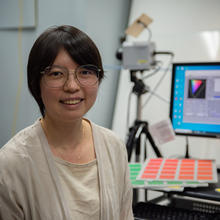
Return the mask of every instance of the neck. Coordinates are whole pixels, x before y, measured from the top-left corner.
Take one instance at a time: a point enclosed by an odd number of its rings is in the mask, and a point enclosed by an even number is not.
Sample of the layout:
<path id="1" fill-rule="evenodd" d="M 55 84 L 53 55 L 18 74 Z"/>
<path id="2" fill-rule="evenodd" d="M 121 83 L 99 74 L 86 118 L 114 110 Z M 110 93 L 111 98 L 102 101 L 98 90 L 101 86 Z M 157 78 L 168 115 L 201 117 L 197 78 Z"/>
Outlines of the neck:
<path id="1" fill-rule="evenodd" d="M 83 119 L 79 119 L 75 121 L 70 123 L 66 123 L 58 121 L 52 120 L 49 116 L 45 116 L 41 121 L 42 126 L 48 140 L 49 144 L 55 148 L 61 148 L 65 149 L 69 148 L 75 148 L 79 145 L 83 138 L 85 134 L 85 127 L 86 121 L 85 123 Z"/>

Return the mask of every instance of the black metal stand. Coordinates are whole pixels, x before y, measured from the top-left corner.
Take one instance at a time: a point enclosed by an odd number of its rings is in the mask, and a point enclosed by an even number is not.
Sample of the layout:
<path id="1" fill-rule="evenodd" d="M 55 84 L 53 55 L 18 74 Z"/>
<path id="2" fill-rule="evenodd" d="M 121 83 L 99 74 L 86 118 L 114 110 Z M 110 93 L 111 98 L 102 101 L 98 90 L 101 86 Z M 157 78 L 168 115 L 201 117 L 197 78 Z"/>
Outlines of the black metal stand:
<path id="1" fill-rule="evenodd" d="M 148 123 L 145 121 L 135 120 L 134 126 L 132 126 L 129 130 L 129 135 L 128 140 L 126 145 L 128 154 L 128 160 L 130 161 L 133 149 L 135 148 L 137 157 L 139 160 L 140 152 L 140 138 L 143 133 L 149 141 L 157 157 L 162 157 L 162 156 L 159 150 L 155 144 L 153 139 L 148 129 Z M 137 138 L 136 136 L 139 129 L 141 129 L 140 133 Z M 140 160 L 136 161 L 139 162 L 139 161 Z"/>
<path id="2" fill-rule="evenodd" d="M 131 81 L 134 82 L 134 86 L 132 92 L 137 95 L 137 117 L 135 121 L 133 126 L 129 128 L 129 132 L 127 141 L 126 145 L 128 154 L 128 158 L 129 162 L 130 162 L 133 150 L 135 149 L 135 162 L 140 162 L 141 142 L 141 136 L 145 136 L 146 139 L 148 139 L 157 157 L 162 157 L 162 156 L 151 135 L 148 129 L 148 122 L 146 121 L 142 121 L 141 118 L 141 96 L 149 91 L 146 87 L 146 86 L 142 80 L 137 78 L 136 73 L 137 71 L 130 71 Z M 138 191 L 134 189 L 133 192 L 133 204 L 135 204 L 138 200 Z M 146 149 L 144 149 L 144 158 L 145 160 L 147 156 Z M 145 197 L 147 197 L 147 193 L 145 189 Z"/>

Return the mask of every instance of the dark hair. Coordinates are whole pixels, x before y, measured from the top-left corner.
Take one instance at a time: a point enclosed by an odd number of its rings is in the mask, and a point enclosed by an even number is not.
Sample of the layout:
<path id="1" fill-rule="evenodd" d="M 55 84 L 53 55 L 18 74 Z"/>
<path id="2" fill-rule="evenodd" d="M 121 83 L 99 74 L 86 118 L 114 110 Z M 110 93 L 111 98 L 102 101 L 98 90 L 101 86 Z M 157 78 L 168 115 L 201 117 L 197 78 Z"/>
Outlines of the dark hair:
<path id="1" fill-rule="evenodd" d="M 99 84 L 104 76 L 101 57 L 97 47 L 93 41 L 89 38 L 87 34 L 72 26 L 61 26 L 51 27 L 41 34 L 35 42 L 30 52 L 27 67 L 27 75 L 28 87 L 32 95 L 38 104 L 43 117 L 45 109 L 41 96 L 40 83 L 42 75 L 40 72 L 44 70 L 48 66 L 52 65 L 60 49 L 64 48 L 75 62 L 79 65 L 90 64 L 96 65 L 101 71 L 99 77 Z"/>

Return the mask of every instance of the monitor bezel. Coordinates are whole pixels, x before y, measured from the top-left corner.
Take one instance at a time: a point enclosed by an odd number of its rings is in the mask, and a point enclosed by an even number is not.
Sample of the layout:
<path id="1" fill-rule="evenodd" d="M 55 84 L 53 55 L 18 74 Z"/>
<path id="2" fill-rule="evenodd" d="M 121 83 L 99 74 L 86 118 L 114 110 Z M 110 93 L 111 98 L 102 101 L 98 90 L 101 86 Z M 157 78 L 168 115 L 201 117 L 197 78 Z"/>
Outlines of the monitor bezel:
<path id="1" fill-rule="evenodd" d="M 175 76 L 175 72 L 176 66 L 203 66 L 220 66 L 220 62 L 174 62 L 172 65 L 171 85 L 170 96 L 170 104 L 169 115 L 171 122 L 172 126 L 173 124 L 173 102 L 174 97 L 173 92 L 174 92 Z M 219 134 L 213 133 L 191 133 L 176 131 L 174 129 L 174 131 L 176 135 L 185 136 L 203 137 L 218 138 L 220 138 L 220 131 Z"/>

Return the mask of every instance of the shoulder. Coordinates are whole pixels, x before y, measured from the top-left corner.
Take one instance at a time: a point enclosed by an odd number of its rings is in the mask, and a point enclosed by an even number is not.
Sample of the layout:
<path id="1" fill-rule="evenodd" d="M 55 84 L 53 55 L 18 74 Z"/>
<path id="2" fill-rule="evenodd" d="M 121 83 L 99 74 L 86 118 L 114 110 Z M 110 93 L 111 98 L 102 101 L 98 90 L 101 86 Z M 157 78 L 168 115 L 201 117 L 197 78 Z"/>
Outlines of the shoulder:
<path id="1" fill-rule="evenodd" d="M 19 132 L 4 145 L 0 150 L 0 182 L 10 188 L 13 189 L 24 184 L 26 179 L 30 177 L 30 175 L 27 176 L 35 165 L 33 165 L 33 156 L 39 155 L 39 147 L 40 142 L 37 133 L 39 128 L 35 122 L 34 124 L 24 129 Z M 16 181 L 16 185 L 14 184 Z"/>
<path id="2" fill-rule="evenodd" d="M 37 137 L 36 133 L 37 127 L 37 123 L 34 123 L 34 124 L 28 127 L 27 127 L 20 131 L 13 137 L 1 148 L 0 149 L 0 167 L 5 166 L 3 165 L 10 166 L 14 164 L 15 168 L 18 164 L 16 166 L 17 160 L 24 159 L 29 154 L 30 148 L 34 146 L 34 143 L 38 142 L 37 141 Z"/>
<path id="3" fill-rule="evenodd" d="M 0 155 L 3 152 L 13 152 L 19 151 L 23 148 L 17 146 L 27 146 L 32 141 L 35 136 L 36 126 L 37 128 L 37 123 L 34 123 L 34 124 L 25 128 L 20 131 L 13 137 L 1 148 L 0 149 Z"/>

